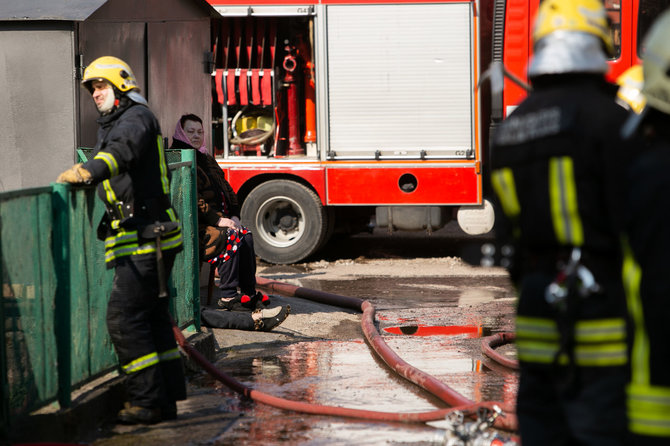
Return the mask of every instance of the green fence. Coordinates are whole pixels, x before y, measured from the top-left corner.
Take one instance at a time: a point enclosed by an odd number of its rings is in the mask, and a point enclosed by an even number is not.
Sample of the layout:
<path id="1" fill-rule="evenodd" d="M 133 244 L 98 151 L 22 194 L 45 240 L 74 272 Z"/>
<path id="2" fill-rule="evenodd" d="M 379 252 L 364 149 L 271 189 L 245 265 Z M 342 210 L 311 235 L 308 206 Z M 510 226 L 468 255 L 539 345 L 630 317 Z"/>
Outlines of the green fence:
<path id="1" fill-rule="evenodd" d="M 66 184 L 52 184 L 51 186 L 0 193 L 0 263 L 3 303 L 0 307 L 4 338 L 0 345 L 0 363 L 2 403 L 0 410 L 2 429 L 6 431 L 14 419 L 53 401 L 58 401 L 61 407 L 69 407 L 72 389 L 116 367 L 117 362 L 105 324 L 106 306 L 114 274 L 104 266 L 104 246 L 96 237 L 96 229 L 105 209 L 92 188 L 74 188 Z M 199 265 L 197 249 L 197 220 L 195 196 L 195 162 L 192 150 L 181 154 L 169 154 L 168 160 L 182 156 L 181 162 L 171 162 L 172 181 L 171 185 L 172 201 L 182 223 L 185 249 L 177 256 L 170 280 L 172 314 L 181 328 L 199 329 Z"/>

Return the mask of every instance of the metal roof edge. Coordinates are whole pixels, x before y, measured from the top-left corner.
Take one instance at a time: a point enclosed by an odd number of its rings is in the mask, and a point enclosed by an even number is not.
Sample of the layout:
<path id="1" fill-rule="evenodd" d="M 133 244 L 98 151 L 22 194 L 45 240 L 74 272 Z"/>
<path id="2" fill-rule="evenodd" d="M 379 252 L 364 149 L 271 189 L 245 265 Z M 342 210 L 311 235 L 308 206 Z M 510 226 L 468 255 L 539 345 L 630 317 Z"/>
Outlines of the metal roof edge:
<path id="1" fill-rule="evenodd" d="M 16 22 L 25 21 L 82 21 L 86 19 L 109 0 L 22 0 L 19 2 L 0 3 L 0 21 L 12 21 Z"/>

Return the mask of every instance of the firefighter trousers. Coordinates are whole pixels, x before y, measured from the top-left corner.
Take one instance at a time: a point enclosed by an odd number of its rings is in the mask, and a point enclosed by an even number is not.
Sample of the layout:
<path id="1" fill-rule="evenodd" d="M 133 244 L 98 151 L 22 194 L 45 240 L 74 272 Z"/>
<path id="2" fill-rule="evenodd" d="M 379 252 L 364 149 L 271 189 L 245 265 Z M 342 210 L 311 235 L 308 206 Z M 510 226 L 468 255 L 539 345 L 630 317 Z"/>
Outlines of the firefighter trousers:
<path id="1" fill-rule="evenodd" d="M 626 366 L 594 367 L 576 367 L 569 371 L 567 366 L 539 367 L 535 365 L 529 365 L 522 362 L 517 401 L 517 412 L 520 436 L 524 446 L 573 446 L 577 445 L 600 446 L 625 445 L 630 444 L 627 432 L 625 406 L 625 387 L 628 375 Z"/>
<path id="2" fill-rule="evenodd" d="M 242 239 L 235 254 L 226 261 L 219 264 L 217 268 L 220 280 L 219 287 L 221 291 L 221 297 L 227 298 L 236 296 L 238 287 L 243 294 L 253 296 L 256 292 L 256 259 L 252 234 L 249 231 Z"/>
<path id="3" fill-rule="evenodd" d="M 107 327 L 125 377 L 125 383 L 129 402 L 133 405 L 150 408 L 164 407 L 186 397 L 185 379 L 182 360 L 175 341 L 169 314 L 169 298 L 158 298 L 158 272 L 155 254 L 125 257 L 116 261 L 113 286 L 107 310 Z M 174 252 L 166 251 L 164 255 L 166 273 L 164 277 L 169 277 L 175 256 Z"/>

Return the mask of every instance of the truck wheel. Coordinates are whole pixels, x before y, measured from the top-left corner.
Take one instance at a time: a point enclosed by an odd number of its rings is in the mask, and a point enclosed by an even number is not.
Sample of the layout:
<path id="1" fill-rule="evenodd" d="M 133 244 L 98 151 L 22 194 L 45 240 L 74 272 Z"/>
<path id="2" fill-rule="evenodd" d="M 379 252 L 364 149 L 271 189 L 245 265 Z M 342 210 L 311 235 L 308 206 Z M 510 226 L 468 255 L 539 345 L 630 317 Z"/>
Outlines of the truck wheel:
<path id="1" fill-rule="evenodd" d="M 309 256 L 317 250 L 326 236 L 328 225 L 327 213 L 317 194 L 306 186 L 290 180 L 272 180 L 261 184 L 252 190 L 244 201 L 241 211 L 241 221 L 253 232 L 256 254 L 266 262 L 281 264 L 295 263 Z"/>

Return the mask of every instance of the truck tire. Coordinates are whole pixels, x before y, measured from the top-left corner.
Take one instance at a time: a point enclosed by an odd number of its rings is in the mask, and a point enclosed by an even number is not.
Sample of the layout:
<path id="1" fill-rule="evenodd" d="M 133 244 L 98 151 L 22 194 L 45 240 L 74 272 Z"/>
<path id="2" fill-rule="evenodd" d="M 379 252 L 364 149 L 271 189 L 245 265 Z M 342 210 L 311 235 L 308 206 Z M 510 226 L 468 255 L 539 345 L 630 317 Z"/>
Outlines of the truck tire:
<path id="1" fill-rule="evenodd" d="M 268 263 L 285 264 L 294 263 L 304 259 L 315 252 L 321 245 L 327 234 L 328 224 L 327 213 L 318 196 L 313 190 L 297 182 L 288 180 L 272 180 L 261 184 L 252 190 L 243 202 L 241 213 L 242 224 L 249 228 L 253 234 L 256 254 Z"/>

